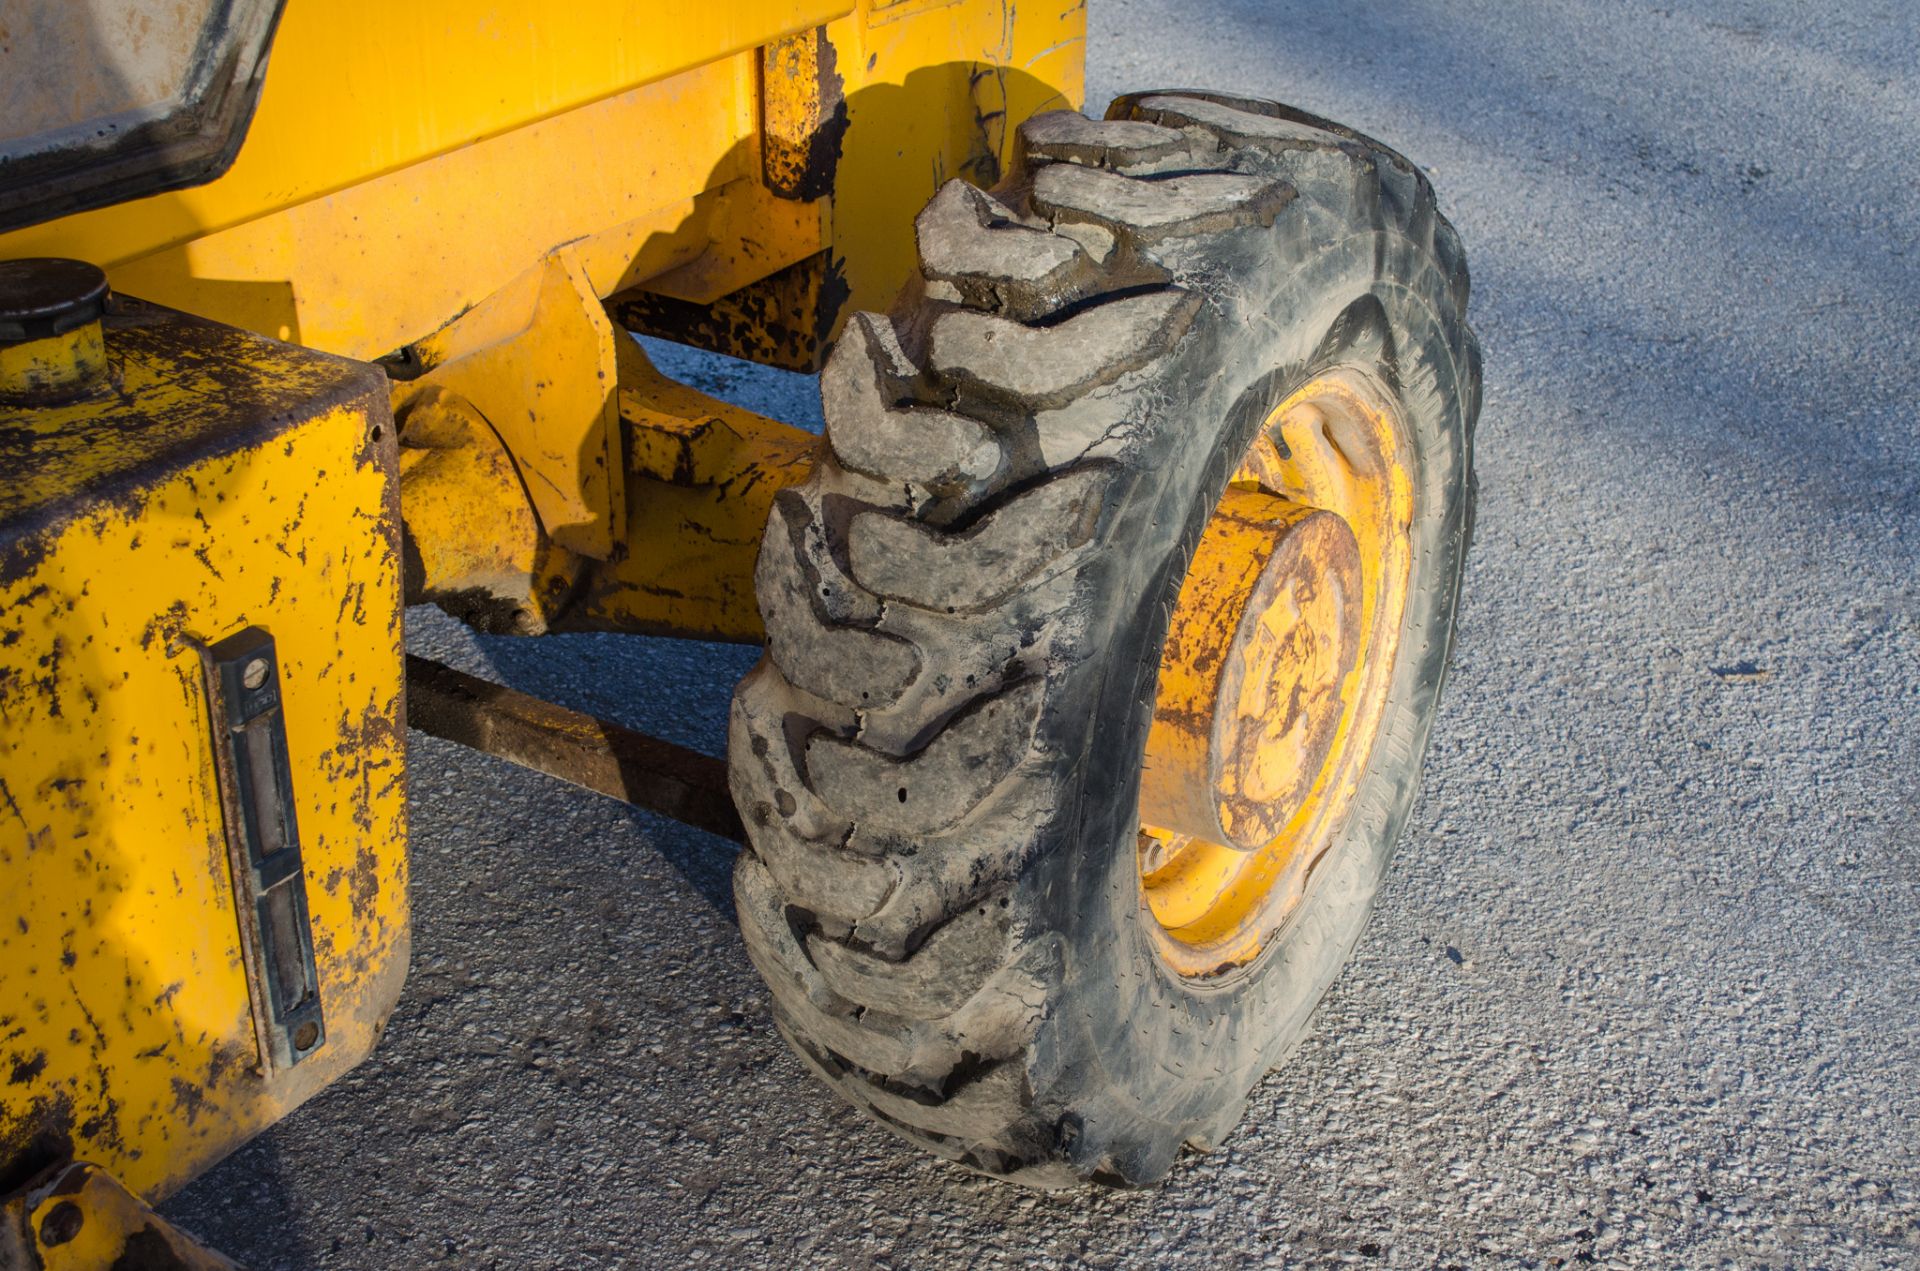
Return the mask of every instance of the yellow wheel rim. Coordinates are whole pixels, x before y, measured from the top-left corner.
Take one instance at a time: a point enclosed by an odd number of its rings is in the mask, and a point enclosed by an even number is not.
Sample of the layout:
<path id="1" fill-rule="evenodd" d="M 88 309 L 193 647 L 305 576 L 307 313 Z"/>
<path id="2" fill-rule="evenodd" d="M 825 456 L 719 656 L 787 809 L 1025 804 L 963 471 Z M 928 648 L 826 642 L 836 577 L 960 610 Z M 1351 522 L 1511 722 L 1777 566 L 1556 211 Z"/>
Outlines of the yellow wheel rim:
<path id="1" fill-rule="evenodd" d="M 1142 781 L 1139 871 L 1145 908 L 1162 956 L 1181 975 L 1214 975 L 1253 960 L 1295 909 L 1314 865 L 1344 824 L 1379 729 L 1406 604 L 1413 495 L 1397 408 L 1371 378 L 1354 369 L 1320 375 L 1293 393 L 1265 422 L 1204 529 L 1186 574 L 1164 647 Z"/>

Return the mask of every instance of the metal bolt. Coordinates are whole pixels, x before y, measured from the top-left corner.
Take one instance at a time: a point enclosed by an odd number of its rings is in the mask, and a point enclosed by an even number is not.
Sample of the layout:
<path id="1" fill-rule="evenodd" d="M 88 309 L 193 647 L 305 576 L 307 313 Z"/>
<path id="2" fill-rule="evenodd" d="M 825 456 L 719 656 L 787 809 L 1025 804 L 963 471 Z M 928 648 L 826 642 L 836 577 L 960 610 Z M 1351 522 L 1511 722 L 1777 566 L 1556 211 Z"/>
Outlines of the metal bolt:
<path id="1" fill-rule="evenodd" d="M 263 686 L 267 680 L 270 668 L 266 658 L 256 658 L 248 663 L 243 669 L 242 680 L 245 687 L 249 690 L 257 690 Z"/>
<path id="2" fill-rule="evenodd" d="M 53 1247 L 65 1244 L 74 1239 L 81 1230 L 84 1220 L 83 1211 L 73 1201 L 62 1201 L 54 1207 L 41 1222 L 40 1239 L 43 1246 Z"/>
<path id="3" fill-rule="evenodd" d="M 296 1030 L 293 1037 L 293 1044 L 295 1049 L 303 1052 L 312 1048 L 319 1041 L 319 1028 L 317 1024 L 310 1020 L 301 1024 Z"/>

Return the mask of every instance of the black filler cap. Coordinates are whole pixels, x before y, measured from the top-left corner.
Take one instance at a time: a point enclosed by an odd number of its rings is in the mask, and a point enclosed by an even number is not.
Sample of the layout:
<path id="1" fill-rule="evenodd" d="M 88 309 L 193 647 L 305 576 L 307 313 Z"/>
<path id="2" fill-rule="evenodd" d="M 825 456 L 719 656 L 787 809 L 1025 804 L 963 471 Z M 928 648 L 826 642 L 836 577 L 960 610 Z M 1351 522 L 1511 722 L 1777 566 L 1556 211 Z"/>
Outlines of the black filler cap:
<path id="1" fill-rule="evenodd" d="M 54 337 L 99 320 L 104 314 L 109 288 L 105 272 L 91 263 L 67 258 L 47 257 L 0 261 L 0 343 L 15 344 Z"/>

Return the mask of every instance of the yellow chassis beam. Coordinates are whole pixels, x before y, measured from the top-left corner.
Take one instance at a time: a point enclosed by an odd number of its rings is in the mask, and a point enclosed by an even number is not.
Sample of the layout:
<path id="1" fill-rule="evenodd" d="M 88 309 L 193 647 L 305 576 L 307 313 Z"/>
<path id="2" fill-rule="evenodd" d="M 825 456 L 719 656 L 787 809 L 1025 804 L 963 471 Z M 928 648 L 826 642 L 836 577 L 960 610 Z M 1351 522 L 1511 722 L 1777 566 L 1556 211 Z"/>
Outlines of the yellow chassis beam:
<path id="1" fill-rule="evenodd" d="M 442 375 L 396 386 L 410 602 L 431 601 L 485 631 L 539 635 L 553 629 L 629 632 L 754 643 L 763 635 L 751 580 L 762 533 L 775 493 L 802 479 L 810 466 L 816 437 L 796 428 L 712 398 L 658 373 L 635 342 L 556 319 L 515 338 L 573 344 L 575 357 L 556 350 L 529 352 L 527 374 L 601 352 L 617 390 L 604 398 L 605 415 L 595 414 L 581 432 L 596 438 L 589 453 L 617 469 L 612 486 L 623 509 L 609 547 L 595 558 L 566 548 L 546 531 L 539 490 L 521 475 L 543 456 L 526 457 L 462 388 L 493 383 L 480 375 Z M 529 396 L 541 408 L 599 380 L 579 376 L 530 387 Z M 572 408 L 581 419 L 601 410 L 601 393 L 590 390 Z M 572 458 L 564 449 L 543 457 L 557 468 Z"/>

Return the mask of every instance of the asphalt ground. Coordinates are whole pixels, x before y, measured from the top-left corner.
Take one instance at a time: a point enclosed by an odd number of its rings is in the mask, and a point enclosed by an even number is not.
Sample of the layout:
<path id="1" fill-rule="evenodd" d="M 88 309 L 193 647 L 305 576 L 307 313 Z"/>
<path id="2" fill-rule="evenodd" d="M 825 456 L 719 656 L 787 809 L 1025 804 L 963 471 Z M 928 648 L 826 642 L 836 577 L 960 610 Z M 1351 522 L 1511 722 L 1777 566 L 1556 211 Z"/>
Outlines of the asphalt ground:
<path id="1" fill-rule="evenodd" d="M 1889 0 L 1820 4 L 1547 0 L 1316 4 L 1093 0 L 1089 98 L 1140 87 L 1205 86 L 1292 101 L 1388 139 L 1429 171 L 1469 250 L 1486 361 L 1478 530 L 1453 673 L 1418 806 L 1372 925 L 1294 1062 L 1259 1086 L 1239 1133 L 1150 1193 L 1027 1194 L 925 1159 L 837 1103 L 778 1041 L 733 921 L 729 844 L 417 734 L 412 759 L 415 950 L 411 982 L 371 1061 L 171 1202 L 166 1212 L 255 1268 L 821 1266 L 928 1268 L 987 1266 L 1920 1267 L 1920 591 L 1920 9 Z M 519 687 L 719 754 L 727 696 L 752 651 L 615 638 L 478 639 L 431 613 L 415 613 L 414 647 Z M 671 353 L 681 374 L 775 415 L 818 419 L 811 380 Z"/>

